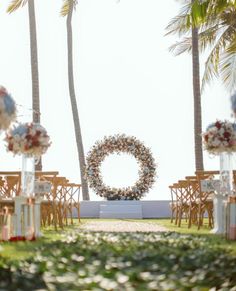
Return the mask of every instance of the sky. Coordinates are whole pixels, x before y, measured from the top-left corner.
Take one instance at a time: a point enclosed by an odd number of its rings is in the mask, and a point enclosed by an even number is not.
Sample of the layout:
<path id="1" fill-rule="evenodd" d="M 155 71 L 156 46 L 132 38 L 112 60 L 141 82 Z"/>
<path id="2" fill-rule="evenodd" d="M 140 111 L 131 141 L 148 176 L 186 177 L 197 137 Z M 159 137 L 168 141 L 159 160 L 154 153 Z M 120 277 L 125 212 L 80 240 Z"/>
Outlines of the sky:
<path id="1" fill-rule="evenodd" d="M 157 165 L 157 175 L 156 182 L 144 199 L 149 200 L 170 200 L 170 194 L 168 186 L 186 176 L 193 175 L 195 170 L 194 153 L 192 74 L 191 58 L 188 54 L 176 57 L 168 51 L 168 47 L 177 40 L 177 36 L 165 36 L 165 28 L 170 20 L 179 12 L 180 4 L 173 0 L 158 1 L 152 0 L 80 0 L 73 16 L 73 37 L 75 86 L 82 131 L 84 147 L 86 155 L 97 140 L 102 140 L 105 136 L 119 134 L 134 136 L 150 148 Z M 59 15 L 62 1 L 35 0 L 37 28 L 41 115 L 41 124 L 47 129 L 52 141 L 52 145 L 43 157 L 43 170 L 58 170 L 61 176 L 65 176 L 72 182 L 80 183 L 80 175 L 68 87 L 67 72 L 66 19 Z M 11 14 L 5 12 L 10 1 L 2 0 L 0 8 L 0 33 L 1 37 L 0 54 L 0 84 L 7 88 L 18 105 L 18 122 L 31 121 L 31 83 L 28 11 L 26 6 Z M 138 178 L 139 167 L 134 157 L 126 155 L 109 155 L 100 166 L 105 184 L 117 187 L 132 186 Z M 218 80 L 207 87 L 202 97 L 202 114 L 203 130 L 210 123 L 218 119 L 231 119 L 229 94 Z M 6 151 L 4 139 L 6 133 L 2 132 L 0 138 L 0 156 L 1 170 L 21 170 L 21 157 L 15 157 Z M 204 153 L 205 170 L 219 169 L 219 159 Z M 90 190 L 90 200 L 102 199 Z M 201 74 L 204 70 L 204 55 L 201 59 Z"/>

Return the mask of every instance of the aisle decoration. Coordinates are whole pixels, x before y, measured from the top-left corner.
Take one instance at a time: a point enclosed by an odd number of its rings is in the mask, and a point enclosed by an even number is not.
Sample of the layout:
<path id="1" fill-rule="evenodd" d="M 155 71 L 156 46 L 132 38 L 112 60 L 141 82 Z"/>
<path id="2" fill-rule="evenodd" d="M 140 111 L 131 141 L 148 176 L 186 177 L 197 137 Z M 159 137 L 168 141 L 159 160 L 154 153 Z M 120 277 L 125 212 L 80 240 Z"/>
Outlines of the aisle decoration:
<path id="1" fill-rule="evenodd" d="M 207 127 L 206 132 L 203 133 L 203 143 L 205 150 L 206 150 L 210 153 L 215 154 L 219 154 L 223 152 L 232 152 L 236 151 L 236 124 L 233 123 L 226 120 L 225 121 L 221 121 L 217 120 L 217 121 L 211 124 Z"/>
<path id="2" fill-rule="evenodd" d="M 206 132 L 203 133 L 203 143 L 204 147 L 210 154 L 219 155 L 220 159 L 220 188 L 217 192 L 216 190 L 213 201 L 214 207 L 214 228 L 212 231 L 213 233 L 222 234 L 226 232 L 226 209 L 227 197 L 233 194 L 233 188 L 234 190 L 233 182 L 232 159 L 232 153 L 236 151 L 236 124 L 228 121 L 227 120 L 223 121 L 218 120 L 208 126 Z"/>
<path id="3" fill-rule="evenodd" d="M 25 124 L 20 124 L 7 132 L 5 139 L 7 143 L 7 150 L 19 155 L 23 154 L 31 156 L 39 157 L 46 152 L 50 145 L 51 144 L 50 139 L 44 127 L 37 123 L 23 123 Z"/>
<path id="4" fill-rule="evenodd" d="M 142 198 L 149 190 L 152 186 L 155 181 L 156 171 L 156 165 L 151 153 L 150 149 L 147 148 L 135 137 L 123 135 L 117 135 L 105 137 L 103 141 L 97 141 L 88 154 L 87 158 L 86 177 L 88 181 L 91 188 L 101 197 L 107 198 L 109 200 L 138 200 Z M 136 159 L 140 167 L 139 174 L 139 178 L 137 182 L 132 187 L 118 188 L 111 187 L 104 184 L 100 170 L 101 163 L 103 162 L 106 156 L 114 153 L 126 153 L 134 156 Z"/>
<path id="5" fill-rule="evenodd" d="M 21 189 L 19 196 L 14 197 L 15 205 L 16 227 L 16 234 L 12 239 L 16 241 L 23 238 L 24 239 L 34 240 L 36 237 L 41 236 L 40 229 L 40 205 L 42 198 L 35 195 L 35 165 L 40 158 L 47 150 L 51 144 L 50 139 L 44 127 L 37 123 L 23 123 L 9 130 L 6 134 L 5 140 L 7 143 L 7 150 L 11 152 L 15 155 L 22 155 Z"/>
<path id="6" fill-rule="evenodd" d="M 16 120 L 16 106 L 15 102 L 11 96 L 4 87 L 0 86 L 0 130 L 7 130 L 11 123 Z"/>

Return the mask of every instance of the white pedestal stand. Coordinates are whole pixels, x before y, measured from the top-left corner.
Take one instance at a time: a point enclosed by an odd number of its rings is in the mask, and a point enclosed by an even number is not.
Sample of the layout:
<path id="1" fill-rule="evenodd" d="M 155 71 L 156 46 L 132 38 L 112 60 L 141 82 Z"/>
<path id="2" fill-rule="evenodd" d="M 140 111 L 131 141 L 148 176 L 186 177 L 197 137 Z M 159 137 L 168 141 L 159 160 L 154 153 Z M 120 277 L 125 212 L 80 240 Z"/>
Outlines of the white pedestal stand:
<path id="1" fill-rule="evenodd" d="M 35 199 L 34 212 L 34 223 L 35 235 L 36 239 L 37 237 L 41 237 L 42 235 L 41 230 L 40 232 L 41 226 L 41 206 L 42 198 L 37 198 L 39 199 Z"/>
<path id="2" fill-rule="evenodd" d="M 231 194 L 233 190 L 233 183 L 232 162 L 232 153 L 225 152 L 221 152 L 223 153 L 220 153 L 220 189 L 216 190 L 216 195 L 215 195 L 213 200 L 214 218 L 214 227 L 211 233 L 220 234 L 225 234 L 226 232 L 226 204 L 228 195 L 232 195 Z"/>
<path id="3" fill-rule="evenodd" d="M 214 221 L 214 227 L 211 231 L 211 233 L 220 234 L 224 234 L 226 230 L 226 225 L 225 227 L 226 219 L 225 204 L 227 201 L 227 197 L 222 195 L 216 194 L 213 200 L 213 205 L 214 213 L 213 211 Z"/>
<path id="4" fill-rule="evenodd" d="M 22 213 L 22 207 L 25 203 L 26 205 L 27 197 L 22 196 L 18 196 L 14 198 L 15 204 L 16 223 L 16 236 L 23 236 L 25 233 L 25 231 L 23 223 L 24 219 Z"/>
<path id="5" fill-rule="evenodd" d="M 25 237 L 29 239 L 39 237 L 42 235 L 40 231 L 41 217 L 41 210 L 40 206 L 42 199 L 35 196 L 34 189 L 35 172 L 34 174 L 35 161 L 34 157 L 30 157 L 23 155 L 22 158 L 22 168 L 21 185 L 21 189 L 20 196 L 14 197 L 15 203 L 16 225 L 16 237 Z"/>

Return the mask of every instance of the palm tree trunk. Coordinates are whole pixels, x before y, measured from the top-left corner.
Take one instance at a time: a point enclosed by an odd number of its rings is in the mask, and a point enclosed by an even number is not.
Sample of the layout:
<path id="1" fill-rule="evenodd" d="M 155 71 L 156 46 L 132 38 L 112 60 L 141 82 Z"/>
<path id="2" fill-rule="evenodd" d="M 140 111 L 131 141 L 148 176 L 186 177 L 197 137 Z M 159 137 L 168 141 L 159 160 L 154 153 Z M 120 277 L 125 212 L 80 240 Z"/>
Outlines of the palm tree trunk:
<path id="1" fill-rule="evenodd" d="M 69 0 L 69 12 L 67 16 L 67 37 L 68 59 L 68 72 L 69 90 L 72 110 L 74 125 L 75 134 L 77 146 L 78 155 L 80 167 L 80 173 L 82 185 L 82 190 L 83 200 L 89 200 L 89 196 L 88 185 L 86 179 L 84 178 L 85 172 L 85 160 L 83 144 L 78 111 L 76 99 L 74 86 L 73 63 L 73 48 L 72 31 L 72 27 L 71 23 L 74 3 L 74 0 Z"/>
<path id="2" fill-rule="evenodd" d="M 198 170 L 203 170 L 204 168 L 203 162 L 202 141 L 202 127 L 201 106 L 201 98 L 200 83 L 199 62 L 198 36 L 198 29 L 196 28 L 192 28 L 192 59 L 193 81 L 193 85 L 194 107 L 194 128 L 195 150 L 195 169 Z"/>
<path id="3" fill-rule="evenodd" d="M 28 0 L 28 11 L 29 17 L 30 39 L 31 61 L 31 65 L 32 87 L 32 98 L 33 118 L 33 122 L 38 123 L 40 123 L 40 109 L 39 88 L 39 82 L 38 63 L 37 42 L 36 21 L 35 17 L 35 13 L 34 0 Z M 35 169 L 39 171 L 43 170 L 42 169 L 42 162 L 41 158 L 39 162 L 36 166 Z"/>

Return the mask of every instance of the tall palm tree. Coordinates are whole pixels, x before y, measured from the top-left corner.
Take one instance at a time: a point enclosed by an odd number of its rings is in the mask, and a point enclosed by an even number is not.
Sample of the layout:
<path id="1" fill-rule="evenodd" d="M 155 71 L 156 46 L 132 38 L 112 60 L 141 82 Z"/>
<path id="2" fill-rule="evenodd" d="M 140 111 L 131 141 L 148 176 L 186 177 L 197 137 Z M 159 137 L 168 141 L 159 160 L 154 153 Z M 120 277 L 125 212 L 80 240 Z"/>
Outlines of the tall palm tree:
<path id="1" fill-rule="evenodd" d="M 199 58 L 198 39 L 198 28 L 195 26 L 191 26 L 191 37 L 192 59 L 192 76 L 193 86 L 194 108 L 194 133 L 195 155 L 195 170 L 203 170 L 204 168 L 203 162 L 202 139 L 201 135 L 202 133 L 201 99 L 200 80 Z M 190 9 L 188 4 L 183 6 L 181 13 L 177 17 L 173 18 L 167 27 L 168 33 L 169 34 L 181 33 L 181 30 L 180 30 L 183 19 Z M 173 49 L 171 46 L 171 50 Z M 190 1 L 193 2 L 194 0 Z"/>
<path id="2" fill-rule="evenodd" d="M 68 61 L 68 74 L 69 90 L 71 105 L 74 124 L 74 128 L 77 146 L 77 149 L 80 167 L 80 173 L 82 185 L 82 192 L 84 200 L 89 200 L 89 195 L 88 186 L 87 182 L 85 178 L 85 158 L 80 123 L 75 91 L 74 83 L 73 64 L 73 47 L 72 24 L 71 25 L 72 20 L 73 10 L 78 2 L 75 0 L 64 0 L 63 6 L 61 12 L 61 16 L 67 16 L 67 39 Z"/>
<path id="3" fill-rule="evenodd" d="M 194 133 L 195 155 L 195 169 L 198 170 L 203 170 L 204 168 L 203 161 L 202 138 L 201 133 L 202 135 L 202 113 L 201 106 L 200 77 L 199 60 L 198 37 L 198 28 L 193 26 L 192 31 L 192 79 L 193 85 L 194 107 Z"/>
<path id="4" fill-rule="evenodd" d="M 206 84 L 210 82 L 215 77 L 220 77 L 227 88 L 231 92 L 236 89 L 236 0 L 227 1 L 229 0 L 208 0 L 202 1 L 198 0 L 194 0 L 192 5 L 186 5 L 184 13 L 172 22 L 172 30 L 182 35 L 187 33 L 192 27 L 199 27 L 200 32 L 199 35 L 199 46 L 200 52 L 204 51 L 207 49 L 211 50 L 205 64 L 205 68 L 202 81 L 202 90 L 204 90 Z M 192 51 L 192 46 L 191 37 L 185 37 L 180 41 L 175 43 L 171 48 L 176 54 L 180 54 L 186 51 Z"/>
<path id="5" fill-rule="evenodd" d="M 30 34 L 30 42 L 31 62 L 31 66 L 32 88 L 32 102 L 33 114 L 32 118 L 34 123 L 40 123 L 40 108 L 39 87 L 39 83 L 38 62 L 37 39 L 36 21 L 35 17 L 35 13 L 34 0 L 13 0 L 9 6 L 7 10 L 10 13 L 23 6 L 27 3 L 28 3 L 29 26 Z M 40 160 L 35 167 L 36 170 L 41 171 L 42 169 L 42 161 L 40 158 Z"/>

